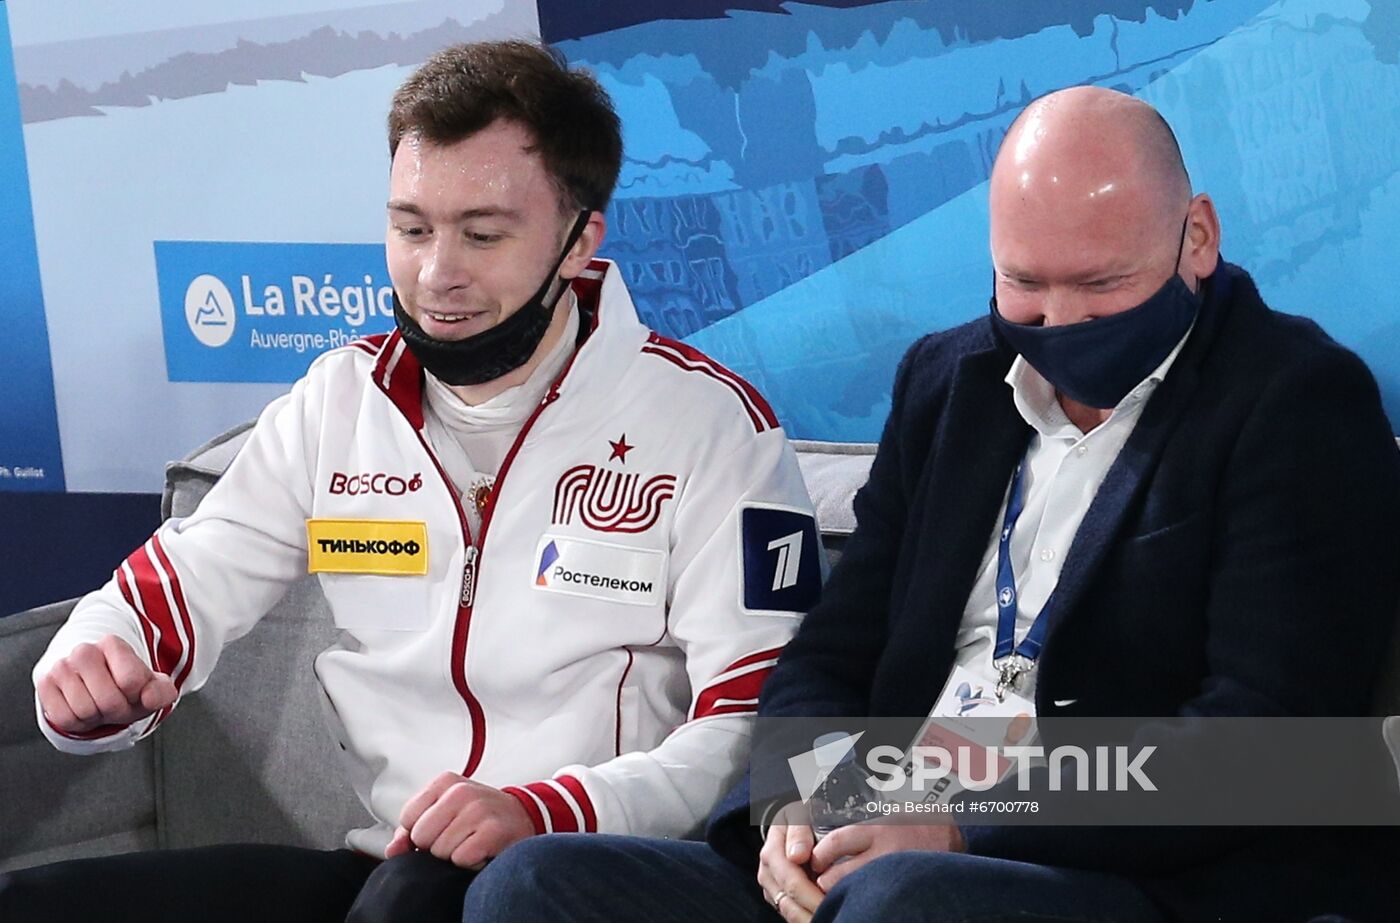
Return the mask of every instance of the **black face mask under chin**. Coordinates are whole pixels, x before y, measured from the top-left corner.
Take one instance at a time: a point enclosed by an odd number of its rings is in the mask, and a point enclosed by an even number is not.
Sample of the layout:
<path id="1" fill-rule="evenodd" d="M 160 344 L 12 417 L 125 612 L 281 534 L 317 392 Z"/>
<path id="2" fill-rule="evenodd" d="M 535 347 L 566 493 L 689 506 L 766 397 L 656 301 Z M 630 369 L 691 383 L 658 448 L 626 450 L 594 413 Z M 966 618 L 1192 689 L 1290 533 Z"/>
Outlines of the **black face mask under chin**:
<path id="1" fill-rule="evenodd" d="M 516 311 L 493 327 L 461 340 L 443 340 L 430 336 L 404 311 L 396 291 L 393 296 L 394 317 L 398 328 L 408 348 L 425 370 L 448 385 L 459 386 L 480 384 L 500 378 L 527 363 L 538 348 L 552 319 L 554 310 L 567 285 L 546 305 L 545 300 L 563 262 L 587 225 L 592 210 L 581 210 L 558 258 L 538 290 Z"/>

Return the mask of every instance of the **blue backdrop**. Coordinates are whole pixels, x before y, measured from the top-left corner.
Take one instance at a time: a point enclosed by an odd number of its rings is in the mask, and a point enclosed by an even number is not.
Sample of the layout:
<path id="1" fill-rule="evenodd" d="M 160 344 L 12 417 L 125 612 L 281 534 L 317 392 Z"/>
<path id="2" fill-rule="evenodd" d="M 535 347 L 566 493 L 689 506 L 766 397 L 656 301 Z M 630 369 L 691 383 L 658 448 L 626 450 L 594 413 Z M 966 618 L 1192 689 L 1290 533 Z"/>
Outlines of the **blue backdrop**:
<path id="1" fill-rule="evenodd" d="M 1011 119 L 1030 99 L 1060 87 L 1093 83 L 1133 93 L 1157 105 L 1177 131 L 1197 190 L 1212 193 L 1224 224 L 1224 256 L 1250 270 L 1275 308 L 1310 315 L 1369 362 L 1381 383 L 1391 421 L 1400 421 L 1400 260 L 1400 3 L 1393 2 L 1219 0 L 1170 2 L 1079 0 L 1050 4 L 964 2 L 695 3 L 690 1 L 593 4 L 540 0 L 541 33 L 600 75 L 625 118 L 627 162 L 611 219 L 608 253 L 623 266 L 649 324 L 708 350 L 767 391 L 791 435 L 865 441 L 878 437 L 896 359 L 916 336 L 984 313 L 990 280 L 985 187 L 993 156 Z"/>
<path id="2" fill-rule="evenodd" d="M 649 324 L 706 350 L 765 390 L 792 436 L 844 440 L 876 439 L 897 359 L 916 336 L 979 315 L 988 297 L 986 178 L 1008 122 L 1031 97 L 1083 82 L 1115 87 L 1153 101 L 1177 129 L 1196 188 L 1214 195 L 1224 224 L 1226 257 L 1250 269 L 1275 307 L 1310 315 L 1372 365 L 1394 422 L 1400 415 L 1400 101 L 1400 0 L 1071 0 L 997 5 L 979 0 L 783 3 L 766 0 L 257 0 L 234 7 L 211 0 L 151 0 L 97 8 L 83 0 L 11 0 L 0 55 L 0 173 L 3 305 L 12 347 L 0 370 L 0 491 L 153 492 L 164 462 L 256 412 L 301 372 L 317 352 L 356 334 L 384 329 L 383 202 L 387 164 L 382 125 L 393 88 L 432 51 L 457 40 L 540 34 L 599 75 L 625 120 L 626 159 L 603 253 L 619 263 Z"/>
<path id="3" fill-rule="evenodd" d="M 0 259 L 0 314 L 11 345 L 0 371 L 0 491 L 63 491 L 64 481 L 47 330 L 36 249 L 25 151 L 21 128 L 19 101 L 7 19 L 0 8 Z"/>

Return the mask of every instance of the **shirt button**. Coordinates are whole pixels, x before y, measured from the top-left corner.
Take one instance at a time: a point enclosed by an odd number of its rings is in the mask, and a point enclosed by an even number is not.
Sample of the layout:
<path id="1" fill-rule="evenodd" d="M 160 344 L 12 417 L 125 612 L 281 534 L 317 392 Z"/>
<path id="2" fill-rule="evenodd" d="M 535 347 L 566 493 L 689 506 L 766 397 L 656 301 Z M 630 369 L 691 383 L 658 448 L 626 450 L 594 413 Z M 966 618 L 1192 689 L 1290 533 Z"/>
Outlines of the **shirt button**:
<path id="1" fill-rule="evenodd" d="M 1053 560 L 1055 556 L 1054 550 L 1046 548 L 1041 550 L 1040 555 L 1041 560 L 1048 562 Z"/>
<path id="2" fill-rule="evenodd" d="M 1087 454 L 1088 450 L 1088 446 L 1084 445 L 1079 445 L 1076 450 L 1079 456 L 1083 456 Z"/>

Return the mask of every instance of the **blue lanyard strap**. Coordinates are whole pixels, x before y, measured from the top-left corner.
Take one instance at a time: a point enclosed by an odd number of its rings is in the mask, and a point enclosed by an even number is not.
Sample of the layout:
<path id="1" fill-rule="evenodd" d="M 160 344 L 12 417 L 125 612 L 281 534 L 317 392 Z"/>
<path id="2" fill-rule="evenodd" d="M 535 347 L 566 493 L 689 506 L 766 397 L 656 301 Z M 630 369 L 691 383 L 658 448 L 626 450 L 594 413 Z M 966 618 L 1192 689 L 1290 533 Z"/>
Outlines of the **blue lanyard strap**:
<path id="1" fill-rule="evenodd" d="M 1011 538 L 1016 524 L 1024 508 L 1024 478 L 1025 460 L 1018 464 L 1013 476 L 998 545 L 997 594 L 998 619 L 996 643 L 993 656 L 994 663 L 1015 654 L 1034 663 L 1041 651 L 1047 624 L 1047 615 L 1051 608 L 1054 594 L 1045 602 L 1020 645 L 1015 645 L 1015 631 L 1018 609 L 1018 597 L 1011 557 Z"/>

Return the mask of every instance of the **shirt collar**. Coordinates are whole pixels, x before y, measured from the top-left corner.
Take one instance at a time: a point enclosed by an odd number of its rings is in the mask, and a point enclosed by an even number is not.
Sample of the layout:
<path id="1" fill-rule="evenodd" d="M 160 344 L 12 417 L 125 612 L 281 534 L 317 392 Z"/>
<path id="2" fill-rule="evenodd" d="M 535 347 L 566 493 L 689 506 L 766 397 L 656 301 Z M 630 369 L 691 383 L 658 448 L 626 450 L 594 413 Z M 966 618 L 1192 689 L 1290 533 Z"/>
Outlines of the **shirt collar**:
<path id="1" fill-rule="evenodd" d="M 1017 354 L 1004 380 L 1012 389 L 1015 406 L 1024 420 L 1042 436 L 1079 438 L 1083 435 L 1069 419 L 1057 400 L 1055 388 L 1021 356 Z M 1195 325 L 1195 320 L 1163 361 L 1139 383 L 1113 408 L 1110 419 L 1143 404 L 1151 395 L 1164 378 L 1182 350 Z"/>

